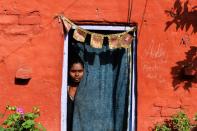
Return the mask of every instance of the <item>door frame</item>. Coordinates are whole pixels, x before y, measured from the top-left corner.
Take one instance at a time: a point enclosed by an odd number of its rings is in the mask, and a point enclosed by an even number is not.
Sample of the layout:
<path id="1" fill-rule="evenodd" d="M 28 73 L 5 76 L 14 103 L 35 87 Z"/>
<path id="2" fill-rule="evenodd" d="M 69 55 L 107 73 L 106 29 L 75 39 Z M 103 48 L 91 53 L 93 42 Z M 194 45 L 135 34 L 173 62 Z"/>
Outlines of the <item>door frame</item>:
<path id="1" fill-rule="evenodd" d="M 69 38 L 69 34 L 68 32 L 65 36 L 64 42 L 63 61 L 62 74 L 62 78 L 61 97 L 61 131 L 66 131 L 67 129 L 67 87 L 68 61 L 68 48 Z M 133 79 L 131 83 L 131 94 L 129 106 L 129 110 L 130 112 L 128 114 L 129 117 L 128 122 L 128 126 L 127 131 L 135 131 L 136 129 L 136 95 L 137 97 L 136 92 L 136 74 L 137 70 L 136 65 L 136 57 L 137 49 L 136 36 L 134 36 L 134 41 L 132 45 L 132 79 Z M 125 31 L 135 27 L 123 26 L 113 26 L 93 25 L 81 25 L 80 27 L 87 30 L 100 30 L 119 31 Z M 136 34 L 136 32 L 133 33 Z"/>

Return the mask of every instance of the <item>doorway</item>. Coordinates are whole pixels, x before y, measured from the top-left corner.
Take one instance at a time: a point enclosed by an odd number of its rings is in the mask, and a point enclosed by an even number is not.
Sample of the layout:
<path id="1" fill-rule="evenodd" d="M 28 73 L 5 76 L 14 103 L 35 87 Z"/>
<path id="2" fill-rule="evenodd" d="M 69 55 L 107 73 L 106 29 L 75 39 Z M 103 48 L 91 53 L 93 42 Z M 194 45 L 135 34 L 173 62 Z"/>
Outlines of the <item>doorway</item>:
<path id="1" fill-rule="evenodd" d="M 129 60 L 131 64 L 129 68 L 129 76 L 128 80 L 129 82 L 128 87 L 128 91 L 127 112 L 127 131 L 135 131 L 136 129 L 136 69 L 136 46 L 137 48 L 136 41 L 136 35 L 135 37 L 136 32 L 133 32 L 134 37 L 132 45 L 132 51 L 131 55 L 130 60 Z M 67 117 L 67 92 L 68 66 L 69 47 L 69 43 L 71 43 L 72 31 L 65 36 L 64 46 L 63 63 L 62 80 L 61 99 L 61 131 L 65 131 L 67 128 L 67 121 L 66 123 Z M 117 33 L 131 28 L 132 27 L 118 26 L 102 26 L 84 25 L 79 27 L 88 30 L 101 32 L 105 31 L 109 31 L 106 33 L 114 32 L 112 33 Z"/>

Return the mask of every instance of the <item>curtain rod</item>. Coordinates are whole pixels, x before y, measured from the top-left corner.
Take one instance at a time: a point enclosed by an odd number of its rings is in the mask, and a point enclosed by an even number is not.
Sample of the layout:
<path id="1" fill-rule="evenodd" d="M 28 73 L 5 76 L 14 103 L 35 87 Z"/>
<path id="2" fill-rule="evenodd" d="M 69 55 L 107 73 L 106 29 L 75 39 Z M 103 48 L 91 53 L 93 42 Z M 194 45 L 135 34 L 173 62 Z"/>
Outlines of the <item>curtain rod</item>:
<path id="1" fill-rule="evenodd" d="M 112 25 L 121 26 L 136 26 L 136 28 L 138 24 L 134 22 L 129 24 L 126 22 L 117 22 L 105 21 L 101 21 L 87 20 L 76 20 L 72 19 L 73 22 L 79 25 L 85 25 L 83 24 L 87 25 L 85 24 L 90 25 L 110 25 L 114 26 Z"/>

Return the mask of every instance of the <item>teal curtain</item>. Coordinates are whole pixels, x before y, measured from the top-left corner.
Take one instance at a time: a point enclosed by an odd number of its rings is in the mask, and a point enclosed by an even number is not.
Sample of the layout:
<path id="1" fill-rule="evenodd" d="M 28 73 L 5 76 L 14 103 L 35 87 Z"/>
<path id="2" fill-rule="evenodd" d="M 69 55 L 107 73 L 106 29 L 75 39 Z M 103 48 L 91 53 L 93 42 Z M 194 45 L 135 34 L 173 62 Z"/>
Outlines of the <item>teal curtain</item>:
<path id="1" fill-rule="evenodd" d="M 106 45 L 101 49 L 96 49 L 89 46 L 89 43 L 82 43 L 72 42 L 71 48 L 80 56 L 84 63 L 85 67 L 85 74 L 78 88 L 75 100 L 75 104 L 73 122 L 73 131 L 122 131 L 126 130 L 127 116 L 127 109 L 128 85 L 129 75 L 128 71 L 129 66 L 128 59 L 128 55 L 126 49 L 118 49 L 110 50 Z"/>

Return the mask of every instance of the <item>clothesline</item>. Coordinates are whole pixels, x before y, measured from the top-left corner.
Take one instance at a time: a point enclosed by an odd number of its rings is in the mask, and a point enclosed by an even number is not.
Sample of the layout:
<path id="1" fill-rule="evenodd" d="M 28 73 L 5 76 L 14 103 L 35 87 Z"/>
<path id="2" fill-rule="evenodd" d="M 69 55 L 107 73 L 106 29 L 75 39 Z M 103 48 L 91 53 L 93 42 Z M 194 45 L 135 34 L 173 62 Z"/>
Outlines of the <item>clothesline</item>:
<path id="1" fill-rule="evenodd" d="M 102 35 L 100 33 L 96 33 L 86 30 L 78 26 L 72 22 L 72 21 L 65 17 L 61 15 L 60 18 L 64 21 L 68 22 L 72 27 L 74 29 L 80 28 L 78 29 L 82 30 L 91 35 L 92 34 L 94 33 L 95 34 Z M 129 32 L 137 30 L 136 29 L 136 27 L 132 27 L 126 31 L 121 33 L 111 34 L 106 35 L 102 34 L 104 37 L 108 37 L 112 35 L 122 35 Z"/>
<path id="2" fill-rule="evenodd" d="M 107 37 L 109 42 L 109 47 L 110 49 L 119 48 L 129 48 L 132 42 L 133 37 L 130 33 L 130 32 L 134 32 L 136 29 L 136 27 L 132 27 L 129 29 L 121 33 L 109 34 L 106 35 L 106 34 L 97 33 L 89 31 L 80 27 L 75 24 L 70 20 L 62 15 L 59 15 L 59 17 L 62 21 L 65 28 L 68 33 L 70 29 L 75 29 L 74 31 L 73 38 L 78 41 L 84 43 L 82 42 L 86 42 L 85 41 L 87 34 L 91 35 L 91 38 L 90 45 L 95 48 L 102 48 L 104 37 Z"/>

